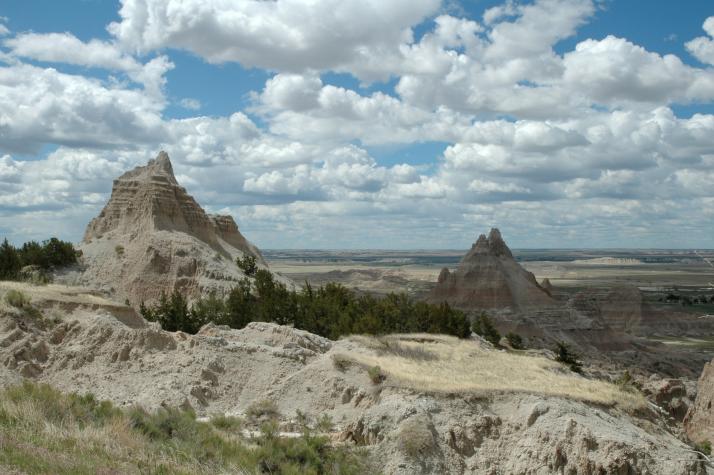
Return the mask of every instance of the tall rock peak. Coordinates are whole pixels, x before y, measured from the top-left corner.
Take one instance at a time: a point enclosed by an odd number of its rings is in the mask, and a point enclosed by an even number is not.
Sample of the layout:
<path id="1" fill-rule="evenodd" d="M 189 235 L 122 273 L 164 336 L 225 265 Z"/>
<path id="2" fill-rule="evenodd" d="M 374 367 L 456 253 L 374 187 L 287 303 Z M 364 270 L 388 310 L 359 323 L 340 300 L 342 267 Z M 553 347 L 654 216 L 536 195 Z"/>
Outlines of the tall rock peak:
<path id="1" fill-rule="evenodd" d="M 154 166 L 169 175 L 174 176 L 173 169 L 168 153 L 162 150 L 157 156 L 154 160 L 149 162 L 150 166 L 153 163 Z"/>
<path id="2" fill-rule="evenodd" d="M 492 228 L 489 233 L 488 238 L 485 234 L 481 234 L 463 260 L 466 261 L 476 258 L 478 256 L 489 255 L 498 257 L 513 258 L 513 255 L 503 239 L 500 232 L 497 228 Z"/>
<path id="3" fill-rule="evenodd" d="M 243 275 L 234 262 L 236 257 L 246 254 L 254 255 L 261 266 L 267 266 L 258 249 L 245 239 L 231 216 L 209 215 L 176 180 L 170 158 L 163 150 L 145 165 L 126 172 L 114 181 L 110 199 L 99 215 L 90 222 L 85 232 L 82 249 L 89 265 L 86 273 L 88 282 L 93 280 L 117 291 L 121 297 L 139 301 L 157 299 L 162 292 L 170 293 L 177 288 L 190 295 L 196 296 L 206 290 L 227 290 Z"/>
<path id="4" fill-rule="evenodd" d="M 514 259 L 511 251 L 497 228 L 492 228 L 488 235 L 481 234 L 461 261 L 456 271 L 442 270 L 435 287 L 429 295 L 429 301 L 438 302 L 446 301 L 456 307 L 468 310 L 473 309 L 497 309 L 502 308 L 521 309 L 534 306 L 553 304 L 551 296 L 537 283 L 534 275 L 521 267 Z"/>

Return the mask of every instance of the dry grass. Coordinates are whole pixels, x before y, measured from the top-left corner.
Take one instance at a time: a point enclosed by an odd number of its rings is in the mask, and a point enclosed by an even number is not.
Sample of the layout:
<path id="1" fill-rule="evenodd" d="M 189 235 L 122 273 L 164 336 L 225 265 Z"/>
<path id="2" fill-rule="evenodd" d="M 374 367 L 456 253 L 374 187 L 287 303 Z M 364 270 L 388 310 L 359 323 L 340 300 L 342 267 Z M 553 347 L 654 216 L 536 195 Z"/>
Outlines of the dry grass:
<path id="1" fill-rule="evenodd" d="M 0 281 L 0 294 L 5 294 L 11 290 L 20 291 L 31 297 L 33 301 L 44 302 L 73 303 L 83 305 L 98 305 L 115 306 L 120 304 L 93 294 L 87 289 L 56 284 L 41 285 L 41 286 L 25 282 L 5 281 Z"/>
<path id="2" fill-rule="evenodd" d="M 83 396 L 62 394 L 48 386 L 27 383 L 0 391 L 0 472 L 63 475 L 126 474 L 250 474 L 273 473 L 294 474 L 301 473 L 315 475 L 322 473 L 351 475 L 369 473 L 362 454 L 352 453 L 347 447 L 331 447 L 327 438 L 319 436 L 281 439 L 274 433 L 256 436 L 246 440 L 238 434 L 239 420 L 220 416 L 208 422 L 198 421 L 192 413 L 170 408 L 147 412 L 140 408 L 119 409 L 107 402 L 101 402 L 88 395 Z"/>
<path id="3" fill-rule="evenodd" d="M 516 392 L 556 396 L 610 406 L 616 406 L 631 412 L 647 406 L 644 397 L 639 394 L 628 392 L 614 384 L 597 380 L 591 380 L 569 372 L 561 365 L 546 358 L 486 349 L 475 342 L 442 335 L 425 335 L 394 335 L 389 338 L 398 340 L 401 347 L 419 348 L 437 356 L 433 359 L 411 358 L 407 356 L 410 352 L 388 353 L 378 351 L 384 345 L 374 338 L 360 336 L 350 338 L 369 350 L 345 352 L 341 356 L 367 368 L 378 366 L 387 377 L 384 385 L 412 388 L 419 391 L 453 393 L 473 393 L 479 395 L 501 392 Z"/>

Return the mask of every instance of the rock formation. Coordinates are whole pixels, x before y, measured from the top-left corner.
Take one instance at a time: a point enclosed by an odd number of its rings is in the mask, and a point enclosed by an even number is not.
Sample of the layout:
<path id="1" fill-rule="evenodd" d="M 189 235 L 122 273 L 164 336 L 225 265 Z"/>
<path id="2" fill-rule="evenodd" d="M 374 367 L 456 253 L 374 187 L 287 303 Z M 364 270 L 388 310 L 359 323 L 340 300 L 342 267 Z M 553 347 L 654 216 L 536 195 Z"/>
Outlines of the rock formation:
<path id="1" fill-rule="evenodd" d="M 540 285 L 542 289 L 552 296 L 553 288 L 554 288 L 552 284 L 548 278 L 544 278 L 541 282 Z"/>
<path id="2" fill-rule="evenodd" d="M 714 359 L 711 363 L 706 364 L 697 385 L 697 396 L 694 404 L 685 417 L 685 427 L 687 434 L 694 442 L 699 443 L 709 442 L 710 444 L 714 444 Z"/>
<path id="3" fill-rule="evenodd" d="M 537 282 L 533 274 L 525 270 L 517 263 L 508 247 L 502 238 L 499 230 L 494 228 L 490 232 L 488 238 L 483 233 L 461 261 L 456 271 L 452 273 L 446 268 L 442 269 L 436 286 L 427 299 L 435 303 L 445 301 L 458 308 L 469 310 L 480 310 L 509 308 L 516 310 L 546 305 L 553 305 L 555 301 Z"/>
<path id="4" fill-rule="evenodd" d="M 170 293 L 176 288 L 192 298 L 212 290 L 224 295 L 244 275 L 234 262 L 236 257 L 247 255 L 255 256 L 259 266 L 266 267 L 266 263 L 257 248 L 242 237 L 232 216 L 208 215 L 176 180 L 169 157 L 164 151 L 155 159 L 124 174 L 114 181 L 111 197 L 101 213 L 88 224 L 81 247 L 86 268 L 79 283 L 107 291 L 121 299 L 127 299 L 133 303 L 156 300 L 163 292 Z"/>

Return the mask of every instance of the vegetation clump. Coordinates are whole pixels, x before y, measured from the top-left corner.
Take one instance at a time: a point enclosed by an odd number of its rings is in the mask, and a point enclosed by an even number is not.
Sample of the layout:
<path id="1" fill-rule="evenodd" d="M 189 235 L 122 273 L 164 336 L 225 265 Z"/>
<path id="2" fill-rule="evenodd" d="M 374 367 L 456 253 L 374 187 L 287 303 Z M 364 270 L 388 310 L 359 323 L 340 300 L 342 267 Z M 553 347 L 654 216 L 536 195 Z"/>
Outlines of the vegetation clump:
<path id="1" fill-rule="evenodd" d="M 32 266 L 44 272 L 50 271 L 51 269 L 76 264 L 81 253 L 75 249 L 72 244 L 53 237 L 40 243 L 33 241 L 27 242 L 17 249 L 5 239 L 0 246 L 0 280 L 18 280 L 22 278 L 22 269 L 27 266 Z"/>
<path id="2" fill-rule="evenodd" d="M 20 309 L 24 308 L 29 307 L 30 303 L 30 299 L 22 292 L 14 289 L 10 289 L 5 295 L 5 301 L 11 306 Z"/>
<path id="3" fill-rule="evenodd" d="M 708 456 L 712 455 L 712 446 L 710 442 L 709 441 L 705 441 L 700 443 L 695 446 L 696 450 L 704 454 L 704 455 Z"/>
<path id="4" fill-rule="evenodd" d="M 359 295 L 339 284 L 330 283 L 322 287 L 314 288 L 308 284 L 300 291 L 286 289 L 285 285 L 276 281 L 269 271 L 260 268 L 255 274 L 254 282 L 245 277 L 231 291 L 225 300 L 211 294 L 198 300 L 189 308 L 186 298 L 177 291 L 170 296 L 163 295 L 158 304 L 148 307 L 142 304 L 139 310 L 148 321 L 158 321 L 165 330 L 195 333 L 206 323 L 211 322 L 236 328 L 242 328 L 252 321 L 272 322 L 285 325 L 290 325 L 332 339 L 351 334 L 413 333 L 420 332 L 449 334 L 462 338 L 469 336 L 468 321 L 462 312 L 451 308 L 447 303 L 436 305 L 413 301 L 405 294 L 390 294 L 382 298 L 366 295 Z"/>
<path id="5" fill-rule="evenodd" d="M 506 333 L 506 338 L 511 348 L 517 350 L 524 349 L 524 345 L 523 340 L 521 336 L 513 332 Z"/>
<path id="6" fill-rule="evenodd" d="M 280 419 L 280 412 L 277 404 L 273 401 L 265 398 L 264 400 L 256 401 L 247 408 L 246 413 L 248 420 L 254 423 L 263 422 Z"/>
<path id="7" fill-rule="evenodd" d="M 479 316 L 476 317 L 472 324 L 471 330 L 495 346 L 499 346 L 501 336 L 500 334 L 493 324 L 491 320 L 483 311 Z"/>
<path id="8" fill-rule="evenodd" d="M 373 384 L 377 385 L 383 382 L 386 378 L 386 377 L 379 366 L 373 366 L 368 369 L 368 375 Z"/>
<path id="9" fill-rule="evenodd" d="M 132 473 L 177 474 L 249 473 L 254 474 L 351 474 L 371 473 L 363 453 L 343 447 L 333 447 L 325 436 L 314 434 L 306 425 L 300 438 L 279 437 L 275 424 L 267 424 L 259 435 L 246 439 L 236 430 L 235 418 L 215 418 L 208 422 L 199 422 L 193 412 L 169 407 L 150 412 L 138 407 L 120 409 L 105 401 L 98 401 L 93 395 L 63 394 L 47 385 L 27 382 L 0 392 L 0 467 L 13 473 L 56 474 Z"/>
<path id="10" fill-rule="evenodd" d="M 579 355 L 571 351 L 570 348 L 565 342 L 559 341 L 554 349 L 556 356 L 555 360 L 563 364 L 568 366 L 573 372 L 578 373 L 582 373 L 582 363 L 579 359 Z"/>
<path id="11" fill-rule="evenodd" d="M 253 256 L 248 254 L 244 254 L 242 258 L 240 256 L 236 258 L 236 262 L 237 266 L 241 269 L 246 276 L 250 277 L 254 277 L 258 269 L 256 258 Z"/>

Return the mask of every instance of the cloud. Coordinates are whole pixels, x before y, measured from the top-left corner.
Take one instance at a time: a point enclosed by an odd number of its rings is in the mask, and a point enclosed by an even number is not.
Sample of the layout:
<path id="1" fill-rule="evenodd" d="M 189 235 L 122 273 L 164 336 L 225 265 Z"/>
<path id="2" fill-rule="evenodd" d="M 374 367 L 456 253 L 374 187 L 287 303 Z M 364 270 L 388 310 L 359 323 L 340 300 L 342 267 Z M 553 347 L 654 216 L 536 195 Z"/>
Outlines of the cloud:
<path id="1" fill-rule="evenodd" d="M 708 101 L 714 99 L 714 72 L 686 66 L 679 58 L 671 54 L 662 56 L 648 51 L 624 39 L 612 36 L 608 36 L 602 40 L 586 40 L 577 45 L 575 51 L 566 54 L 564 58 L 565 69 L 563 79 L 565 86 L 574 91 L 586 91 L 589 98 L 596 103 L 605 104 L 628 102 L 645 102 L 655 104 L 701 100 Z"/>
<path id="2" fill-rule="evenodd" d="M 213 63 L 238 62 L 249 67 L 256 67 L 279 71 L 302 72 L 307 70 L 346 69 L 360 63 L 374 54 L 394 52 L 400 43 L 410 41 L 412 27 L 438 10 L 440 0 L 394 0 L 390 1 L 318 0 L 307 3 L 296 0 L 231 2 L 220 0 L 192 0 L 186 1 L 164 0 L 123 0 L 119 13 L 122 20 L 109 25 L 109 30 L 125 47 L 138 52 L 145 52 L 169 47 L 187 50 L 204 58 Z"/>
<path id="3" fill-rule="evenodd" d="M 690 41 L 685 44 L 686 49 L 695 57 L 704 64 L 714 65 L 714 16 L 707 18 L 703 24 L 703 28 L 708 36 L 698 37 Z"/>
<path id="4" fill-rule="evenodd" d="M 277 74 L 266 82 L 266 86 L 260 95 L 256 96 L 256 105 L 253 110 L 268 119 L 272 133 L 306 141 L 349 141 L 357 139 L 366 144 L 408 143 L 416 141 L 441 140 L 454 137 L 455 129 L 467 126 L 469 120 L 447 109 L 435 112 L 412 106 L 392 96 L 377 92 L 365 97 L 350 89 L 323 84 L 319 77 L 290 74 Z"/>
<path id="5" fill-rule="evenodd" d="M 200 101 L 196 99 L 190 98 L 184 98 L 179 101 L 179 105 L 183 108 L 189 110 L 196 111 L 200 109 L 201 109 L 202 105 Z"/>
<path id="6" fill-rule="evenodd" d="M 159 56 L 144 64 L 139 63 L 135 58 L 121 51 L 116 44 L 94 39 L 87 42 L 83 42 L 70 33 L 49 33 L 45 34 L 25 33 L 5 40 L 3 43 L 14 56 L 32 59 L 45 62 L 60 63 L 112 70 L 125 72 L 132 80 L 143 85 L 153 95 L 160 97 L 165 81 L 164 75 L 174 67 L 173 63 L 165 56 Z"/>
<path id="7" fill-rule="evenodd" d="M 23 63 L 0 68 L 0 151 L 15 153 L 35 153 L 45 144 L 56 144 L 81 147 L 89 146 L 104 148 L 131 147 L 141 144 L 155 143 L 165 137 L 164 123 L 161 117 L 163 103 L 142 91 L 108 86 L 97 80 L 78 75 L 63 74 L 54 69 L 35 67 Z"/>
<path id="8" fill-rule="evenodd" d="M 0 69 L 0 227 L 13 236 L 41 238 L 52 232 L 75 238 L 108 197 L 112 178 L 152 157 L 160 148 L 170 152 L 178 178 L 208 211 L 235 213 L 243 231 L 263 247 L 453 247 L 465 246 L 480 230 L 497 224 L 517 246 L 669 245 L 675 229 L 683 246 L 709 242 L 714 201 L 714 116 L 696 107 L 714 101 L 714 69 L 688 64 L 679 57 L 651 51 L 625 38 L 607 36 L 579 41 L 575 47 L 561 53 L 562 43 L 595 15 L 599 3 L 586 0 L 541 0 L 503 3 L 485 11 L 480 18 L 469 18 L 436 0 L 363 2 L 329 0 L 254 2 L 151 0 L 124 0 L 119 21 L 111 25 L 112 40 L 81 41 L 70 33 L 25 33 L 3 40 Z M 276 72 L 250 96 L 250 106 L 218 117 L 191 96 L 171 100 L 195 114 L 174 119 L 163 92 L 175 47 L 214 63 L 235 62 Z M 687 49 L 703 63 L 709 65 L 714 16 L 703 24 L 708 35 L 688 42 Z M 410 149 L 409 155 L 370 156 L 371 145 Z M 696 112 L 686 118 L 676 116 L 676 104 L 690 104 Z M 349 73 L 363 83 L 357 86 L 326 71 Z M 395 81 L 368 89 L 365 83 L 389 78 Z M 421 143 L 444 142 L 439 150 Z"/>

